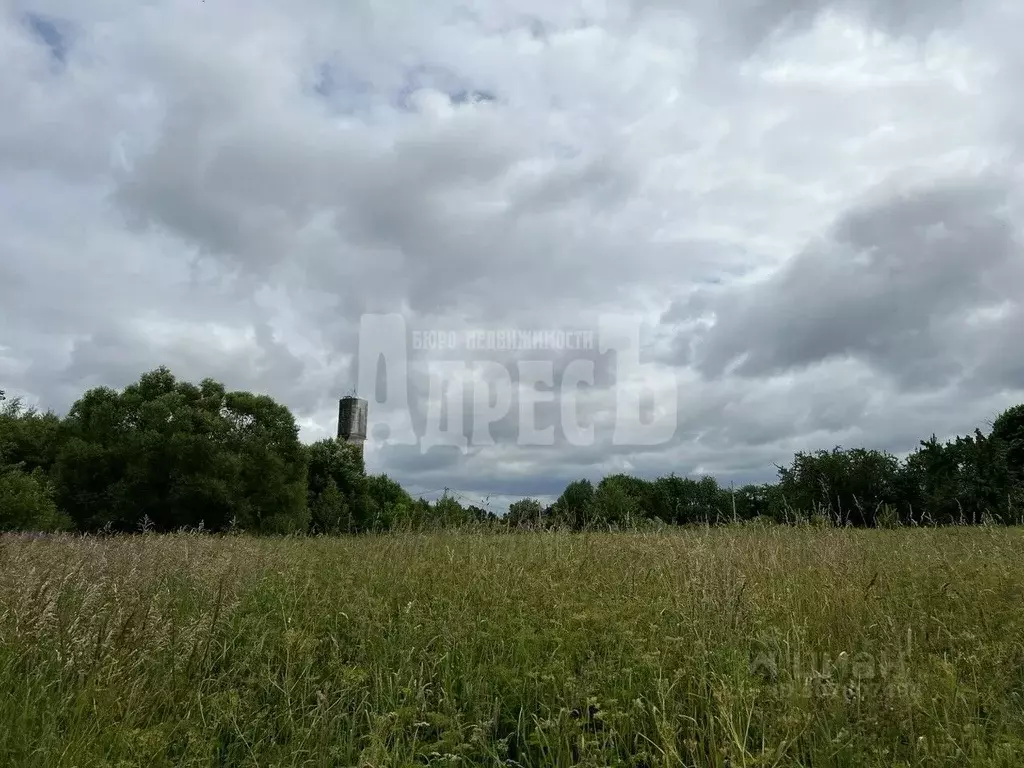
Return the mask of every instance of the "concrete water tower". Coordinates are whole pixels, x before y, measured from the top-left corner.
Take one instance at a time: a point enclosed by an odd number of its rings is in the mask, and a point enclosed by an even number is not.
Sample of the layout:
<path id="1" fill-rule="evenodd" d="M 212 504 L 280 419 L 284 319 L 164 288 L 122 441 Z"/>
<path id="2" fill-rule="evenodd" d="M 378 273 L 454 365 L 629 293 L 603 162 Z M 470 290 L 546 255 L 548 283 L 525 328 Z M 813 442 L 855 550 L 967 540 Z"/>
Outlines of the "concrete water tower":
<path id="1" fill-rule="evenodd" d="M 349 395 L 340 399 L 339 404 L 338 430 L 337 435 L 339 440 L 344 440 L 348 443 L 356 446 L 362 451 L 366 436 L 368 413 L 368 402 L 353 395 Z"/>

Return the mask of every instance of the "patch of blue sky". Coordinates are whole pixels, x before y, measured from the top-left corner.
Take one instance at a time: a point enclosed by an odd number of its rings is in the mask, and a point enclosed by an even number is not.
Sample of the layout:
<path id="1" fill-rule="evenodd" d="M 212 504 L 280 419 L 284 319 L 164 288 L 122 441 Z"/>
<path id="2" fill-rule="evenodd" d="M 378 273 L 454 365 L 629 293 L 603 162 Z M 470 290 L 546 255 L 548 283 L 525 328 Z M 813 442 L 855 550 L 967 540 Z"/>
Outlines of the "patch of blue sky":
<path id="1" fill-rule="evenodd" d="M 66 24 L 57 19 L 33 13 L 26 13 L 23 22 L 37 42 L 47 48 L 53 61 L 60 64 L 66 64 L 66 60 L 70 47 L 70 40 L 69 31 Z"/>
<path id="2" fill-rule="evenodd" d="M 431 89 L 445 94 L 455 104 L 476 103 L 494 101 L 497 97 L 492 91 L 477 87 L 465 78 L 446 68 L 434 65 L 424 64 L 409 69 L 405 74 L 403 83 L 394 96 L 394 106 L 407 112 L 415 109 L 412 98 L 414 93 L 423 89 Z"/>
<path id="3" fill-rule="evenodd" d="M 336 111 L 345 114 L 355 114 L 369 112 L 380 100 L 378 89 L 370 82 L 358 77 L 341 66 L 325 62 L 319 66 L 313 85 L 313 91 Z"/>

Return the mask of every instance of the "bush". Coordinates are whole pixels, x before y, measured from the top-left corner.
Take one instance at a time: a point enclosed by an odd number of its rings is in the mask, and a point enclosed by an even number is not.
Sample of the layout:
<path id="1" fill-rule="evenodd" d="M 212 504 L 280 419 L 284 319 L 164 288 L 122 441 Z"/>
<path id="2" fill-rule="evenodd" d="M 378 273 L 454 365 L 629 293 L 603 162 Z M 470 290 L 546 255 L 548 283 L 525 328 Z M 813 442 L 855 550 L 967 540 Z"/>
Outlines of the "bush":
<path id="1" fill-rule="evenodd" d="M 543 518 L 543 507 L 537 499 L 527 498 L 515 502 L 510 505 L 506 518 L 506 525 L 511 528 L 540 526 Z"/>
<path id="2" fill-rule="evenodd" d="M 311 497 L 310 504 L 311 523 L 315 532 L 327 534 L 335 534 L 353 531 L 350 506 L 339 490 L 333 478 L 329 478 L 326 485 L 321 492 Z"/>
<path id="3" fill-rule="evenodd" d="M 59 511 L 54 501 L 51 488 L 42 471 L 37 469 L 28 474 L 17 467 L 0 468 L 0 531 L 36 531 L 51 532 L 67 530 L 72 527 L 71 519 Z"/>

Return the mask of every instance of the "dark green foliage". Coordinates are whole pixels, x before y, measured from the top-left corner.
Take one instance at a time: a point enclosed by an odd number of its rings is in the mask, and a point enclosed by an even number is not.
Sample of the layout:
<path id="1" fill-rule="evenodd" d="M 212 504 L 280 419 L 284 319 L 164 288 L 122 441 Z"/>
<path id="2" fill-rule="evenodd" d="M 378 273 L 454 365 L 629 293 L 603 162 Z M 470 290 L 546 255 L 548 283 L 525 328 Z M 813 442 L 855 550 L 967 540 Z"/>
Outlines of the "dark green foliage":
<path id="1" fill-rule="evenodd" d="M 470 521 L 478 523 L 495 523 L 498 519 L 497 515 L 493 512 L 475 505 L 470 505 L 466 511 Z"/>
<path id="2" fill-rule="evenodd" d="M 71 529 L 71 519 L 59 511 L 53 499 L 52 490 L 46 477 L 39 468 L 27 473 L 14 464 L 0 469 L 0 531 L 30 531 L 53 532 Z"/>
<path id="3" fill-rule="evenodd" d="M 366 479 L 362 454 L 357 447 L 340 440 L 323 439 L 307 447 L 308 465 L 307 498 L 310 509 L 312 530 L 322 533 L 354 533 L 369 528 L 375 516 L 367 502 Z"/>
<path id="4" fill-rule="evenodd" d="M 370 518 L 376 530 L 384 530 L 396 527 L 418 529 L 422 527 L 427 516 L 423 511 L 423 504 L 416 504 L 409 494 L 395 481 L 386 474 L 366 477 L 364 485 Z"/>
<path id="5" fill-rule="evenodd" d="M 714 478 L 706 476 L 698 480 L 682 477 L 673 474 L 653 481 L 650 499 L 653 516 L 666 523 L 677 524 L 711 523 L 722 522 L 730 518 L 729 509 L 731 505 L 723 495 L 723 491 Z"/>
<path id="6" fill-rule="evenodd" d="M 53 472 L 60 505 L 71 515 L 79 529 L 86 530 L 107 526 L 120 530 L 133 530 L 141 518 L 147 518 L 157 531 L 202 526 L 215 530 L 236 527 L 256 532 L 284 533 L 308 529 L 305 456 L 291 412 L 268 397 L 242 392 L 226 393 L 223 386 L 209 379 L 197 386 L 177 380 L 165 367 L 148 373 L 121 393 L 107 388 L 92 389 L 76 402 L 62 424 L 62 441 Z"/>
<path id="7" fill-rule="evenodd" d="M 46 474 L 52 469 L 59 445 L 60 418 L 52 412 L 41 414 L 34 408 L 24 408 L 19 398 L 7 400 L 0 395 L 0 459 L 9 463 L 20 464 L 26 473 L 40 469 Z"/>
<path id="8" fill-rule="evenodd" d="M 466 508 L 446 490 L 442 496 L 435 502 L 431 511 L 432 523 L 430 527 L 444 529 L 461 527 L 472 521 L 472 516 Z"/>
<path id="9" fill-rule="evenodd" d="M 729 494 L 730 511 L 732 519 L 739 520 L 748 520 L 759 519 L 774 520 L 783 518 L 785 511 L 784 500 L 779 486 L 770 484 L 759 485 L 749 484 L 733 490 Z"/>
<path id="10" fill-rule="evenodd" d="M 831 451 L 819 451 L 813 454 L 797 453 L 790 468 L 779 468 L 779 488 L 790 509 L 825 517 L 841 525 L 873 526 L 878 512 L 884 504 L 898 503 L 897 491 L 900 466 L 897 458 L 884 452 L 861 449 L 845 450 L 837 447 Z"/>
<path id="11" fill-rule="evenodd" d="M 926 441 L 905 461 L 903 498 L 908 506 L 907 517 L 915 523 L 976 524 L 987 518 L 1005 522 L 1017 522 L 1021 505 L 1022 487 L 1018 478 L 1011 469 L 1005 442 L 993 436 L 986 437 L 977 430 L 974 436 L 960 437 L 942 444 L 933 437 Z"/>
<path id="12" fill-rule="evenodd" d="M 544 509 L 540 502 L 531 498 L 527 498 L 515 502 L 510 505 L 506 518 L 507 525 L 512 528 L 540 528 L 544 522 Z"/>
<path id="13" fill-rule="evenodd" d="M 355 524 L 350 503 L 338 488 L 333 478 L 328 478 L 326 485 L 316 494 L 309 494 L 309 506 L 312 531 L 319 533 L 334 533 L 351 532 L 355 530 Z"/>
<path id="14" fill-rule="evenodd" d="M 298 437 L 298 428 L 290 411 L 268 397 L 245 392 L 227 393 L 220 413 L 229 425 L 227 445 L 231 462 L 238 470 L 236 483 L 243 501 L 235 515 L 256 530 L 271 533 L 293 533 L 309 530 L 309 514 L 306 502 L 307 484 L 306 452 Z"/>
<path id="15" fill-rule="evenodd" d="M 583 479 L 569 484 L 553 506 L 553 518 L 557 523 L 576 529 L 582 529 L 590 526 L 594 521 L 594 486 L 589 480 Z"/>
<path id="16" fill-rule="evenodd" d="M 1024 404 L 1012 407 L 1000 414 L 994 422 L 990 435 L 992 439 L 1000 441 L 1004 446 L 1007 468 L 1013 479 L 1019 482 L 1024 480 Z"/>
<path id="17" fill-rule="evenodd" d="M 71 527 L 70 518 L 59 511 L 54 499 L 53 489 L 46 473 L 52 466 L 56 450 L 59 419 L 51 413 L 41 415 L 34 409 L 23 409 L 19 399 L 8 400 L 0 389 L 0 499 L 0 531 L 61 531 Z"/>
<path id="18" fill-rule="evenodd" d="M 603 478 L 595 490 L 590 507 L 591 525 L 603 527 L 629 527 L 645 516 L 649 482 L 622 474 L 617 474 Z"/>

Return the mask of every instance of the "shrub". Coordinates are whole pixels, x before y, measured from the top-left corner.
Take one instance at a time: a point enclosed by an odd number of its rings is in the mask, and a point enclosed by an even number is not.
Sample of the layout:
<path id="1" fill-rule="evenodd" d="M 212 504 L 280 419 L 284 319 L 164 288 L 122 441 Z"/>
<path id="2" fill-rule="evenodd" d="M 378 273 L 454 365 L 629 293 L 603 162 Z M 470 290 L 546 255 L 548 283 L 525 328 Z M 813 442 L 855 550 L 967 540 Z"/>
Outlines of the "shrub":
<path id="1" fill-rule="evenodd" d="M 59 511 L 54 501 L 51 488 L 42 471 L 37 469 L 27 474 L 15 465 L 0 469 L 0 531 L 33 531 L 52 532 L 71 529 L 72 525 L 70 518 Z"/>

